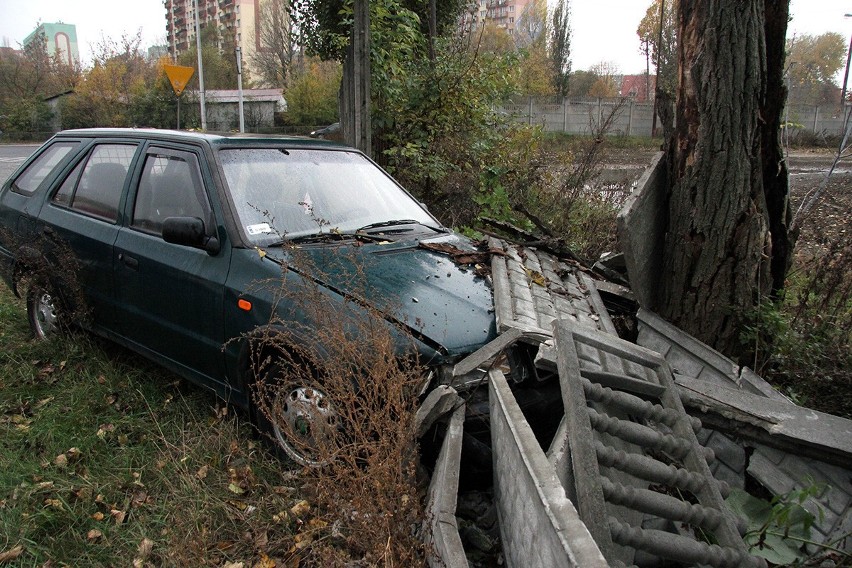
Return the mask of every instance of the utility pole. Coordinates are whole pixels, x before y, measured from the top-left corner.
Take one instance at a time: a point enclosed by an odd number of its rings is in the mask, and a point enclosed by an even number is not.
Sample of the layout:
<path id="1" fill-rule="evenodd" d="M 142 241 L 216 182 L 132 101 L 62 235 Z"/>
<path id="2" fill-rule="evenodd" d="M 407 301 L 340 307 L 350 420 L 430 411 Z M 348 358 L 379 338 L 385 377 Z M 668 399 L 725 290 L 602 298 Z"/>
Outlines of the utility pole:
<path id="1" fill-rule="evenodd" d="M 207 125 L 205 101 L 205 92 L 203 74 L 203 68 L 201 48 L 200 26 L 198 8 L 198 0 L 193 0 L 193 4 L 195 19 L 196 42 L 197 50 L 197 56 L 199 77 L 200 99 L 201 125 L 203 131 L 207 131 Z"/>
<path id="2" fill-rule="evenodd" d="M 370 156 L 372 146 L 372 127 L 370 103 L 370 4 L 368 0 L 355 0 L 355 23 L 352 30 L 352 40 L 354 92 L 353 108 L 354 112 L 354 123 L 355 147 Z"/>

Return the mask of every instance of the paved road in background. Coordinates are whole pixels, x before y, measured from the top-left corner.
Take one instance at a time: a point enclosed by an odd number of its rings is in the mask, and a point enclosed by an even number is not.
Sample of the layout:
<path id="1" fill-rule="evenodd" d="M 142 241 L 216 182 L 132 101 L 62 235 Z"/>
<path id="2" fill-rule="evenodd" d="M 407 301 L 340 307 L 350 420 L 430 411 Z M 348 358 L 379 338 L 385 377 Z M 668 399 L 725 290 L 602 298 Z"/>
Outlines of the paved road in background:
<path id="1" fill-rule="evenodd" d="M 27 145 L 0 145 L 0 185 L 2 185 L 8 178 L 40 145 L 35 144 Z"/>

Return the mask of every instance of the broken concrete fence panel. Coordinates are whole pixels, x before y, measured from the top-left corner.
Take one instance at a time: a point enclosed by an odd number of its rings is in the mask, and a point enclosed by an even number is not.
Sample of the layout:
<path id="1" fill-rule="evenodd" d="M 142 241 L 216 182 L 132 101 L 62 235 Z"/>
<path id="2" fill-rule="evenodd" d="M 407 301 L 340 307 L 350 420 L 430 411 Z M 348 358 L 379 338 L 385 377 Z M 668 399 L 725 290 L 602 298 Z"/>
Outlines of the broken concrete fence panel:
<path id="1" fill-rule="evenodd" d="M 617 235 L 623 249 L 625 263 L 631 287 L 641 306 L 652 310 L 658 308 L 659 283 L 662 272 L 662 259 L 667 211 L 666 207 L 667 177 L 664 153 L 660 152 L 655 156 L 638 181 L 635 188 L 617 216 Z"/>
<path id="2" fill-rule="evenodd" d="M 552 466 L 540 446 L 515 399 L 503 374 L 493 369 L 489 374 L 489 403 L 492 426 L 492 442 L 494 454 L 494 492 L 500 520 L 500 529 L 504 555 L 507 565 L 511 567 L 546 567 L 595 568 L 608 566 L 598 546 L 560 483 Z"/>
<path id="3" fill-rule="evenodd" d="M 415 416 L 415 427 L 417 439 L 425 434 L 433 424 L 439 420 L 455 408 L 464 403 L 461 398 L 453 387 L 445 385 L 439 385 L 429 393 L 418 409 Z"/>
<path id="4" fill-rule="evenodd" d="M 447 429 L 427 493 L 426 519 L 427 527 L 426 549 L 429 566 L 433 568 L 465 568 L 469 565 L 459 533 L 456 513 L 465 408 L 463 403 L 454 410 Z"/>

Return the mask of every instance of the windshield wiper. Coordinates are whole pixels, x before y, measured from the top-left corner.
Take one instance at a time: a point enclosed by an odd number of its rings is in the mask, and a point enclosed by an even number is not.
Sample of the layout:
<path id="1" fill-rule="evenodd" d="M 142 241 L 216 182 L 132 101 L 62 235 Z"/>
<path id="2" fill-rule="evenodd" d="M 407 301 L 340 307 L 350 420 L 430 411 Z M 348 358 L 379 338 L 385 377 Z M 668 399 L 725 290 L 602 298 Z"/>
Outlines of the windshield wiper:
<path id="1" fill-rule="evenodd" d="M 287 243 L 292 243 L 294 244 L 305 243 L 326 242 L 333 241 L 358 240 L 380 242 L 387 241 L 382 236 L 359 233 L 339 232 L 334 231 L 332 232 L 324 232 L 302 235 L 277 241 L 267 246 L 272 247 L 282 246 Z"/>
<path id="2" fill-rule="evenodd" d="M 385 227 L 404 225 L 418 224 L 437 232 L 445 232 L 443 229 L 434 227 L 412 219 L 404 219 L 400 220 L 395 220 L 383 221 L 369 224 L 360 228 L 355 232 L 360 233 L 368 230 Z"/>

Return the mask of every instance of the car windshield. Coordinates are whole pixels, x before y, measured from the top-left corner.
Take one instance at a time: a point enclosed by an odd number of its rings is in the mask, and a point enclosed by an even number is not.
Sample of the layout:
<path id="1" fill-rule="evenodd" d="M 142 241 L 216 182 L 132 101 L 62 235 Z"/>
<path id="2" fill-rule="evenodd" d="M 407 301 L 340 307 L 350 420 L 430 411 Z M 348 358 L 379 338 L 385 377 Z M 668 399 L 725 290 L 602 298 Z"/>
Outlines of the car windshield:
<path id="1" fill-rule="evenodd" d="M 407 228 L 416 223 L 435 228 L 439 223 L 415 200 L 397 185 L 386 173 L 360 154 L 354 152 L 334 150 L 266 148 L 224 149 L 218 152 L 239 222 L 253 244 L 263 246 L 285 239 L 292 239 L 320 233 L 350 233 L 369 227 L 387 226 L 387 222 L 399 220 Z"/>

